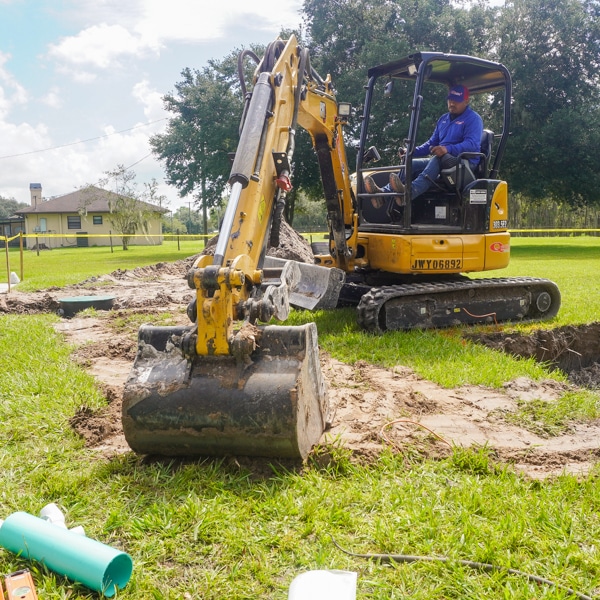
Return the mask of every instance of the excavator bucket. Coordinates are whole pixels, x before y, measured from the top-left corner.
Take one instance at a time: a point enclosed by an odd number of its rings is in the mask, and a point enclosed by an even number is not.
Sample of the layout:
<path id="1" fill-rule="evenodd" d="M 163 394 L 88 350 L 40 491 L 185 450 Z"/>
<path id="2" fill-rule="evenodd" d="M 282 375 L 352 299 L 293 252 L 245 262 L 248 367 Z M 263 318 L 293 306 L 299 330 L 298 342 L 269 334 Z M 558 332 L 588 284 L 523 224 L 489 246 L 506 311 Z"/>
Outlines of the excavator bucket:
<path id="1" fill-rule="evenodd" d="M 256 343 L 256 350 L 244 360 L 230 356 L 198 356 L 186 358 L 180 348 L 181 340 L 190 328 L 142 326 L 138 336 L 138 353 L 124 391 L 122 420 L 125 437 L 131 448 L 138 453 L 172 456 L 235 455 L 287 458 L 304 458 L 319 440 L 328 420 L 327 393 L 320 369 L 316 325 L 310 323 L 302 326 L 275 326 L 253 327 Z"/>

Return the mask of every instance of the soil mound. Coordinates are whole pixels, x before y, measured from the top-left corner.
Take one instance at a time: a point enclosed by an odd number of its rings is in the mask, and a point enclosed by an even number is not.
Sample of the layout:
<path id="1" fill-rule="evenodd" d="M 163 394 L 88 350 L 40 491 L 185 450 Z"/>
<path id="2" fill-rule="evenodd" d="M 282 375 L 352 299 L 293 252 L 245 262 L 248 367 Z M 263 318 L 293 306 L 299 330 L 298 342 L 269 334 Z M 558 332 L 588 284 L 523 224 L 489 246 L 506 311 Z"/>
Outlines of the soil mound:
<path id="1" fill-rule="evenodd" d="M 564 326 L 549 330 L 537 330 L 530 334 L 526 335 L 515 333 L 507 334 L 500 332 L 480 334 L 465 334 L 464 337 L 477 343 L 521 357 L 534 359 L 539 362 L 548 364 L 551 368 L 559 369 L 568 374 L 570 381 L 577 385 L 594 389 L 600 389 L 600 322 L 576 326 Z"/>

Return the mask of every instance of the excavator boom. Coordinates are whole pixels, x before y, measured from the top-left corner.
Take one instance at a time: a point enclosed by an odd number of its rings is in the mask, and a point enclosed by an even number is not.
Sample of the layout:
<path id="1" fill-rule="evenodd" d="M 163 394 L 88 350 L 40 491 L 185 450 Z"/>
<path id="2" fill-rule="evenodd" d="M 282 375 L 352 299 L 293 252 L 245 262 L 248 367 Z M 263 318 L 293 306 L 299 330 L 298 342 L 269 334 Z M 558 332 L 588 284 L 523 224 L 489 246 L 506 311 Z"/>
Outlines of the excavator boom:
<path id="1" fill-rule="evenodd" d="M 188 327 L 141 327 L 138 337 L 138 352 L 124 391 L 122 422 L 125 436 L 132 449 L 139 453 L 167 455 L 220 455 L 233 454 L 275 457 L 304 458 L 322 435 L 328 420 L 327 392 L 320 366 L 315 324 L 294 327 L 263 325 L 273 318 L 283 322 L 288 316 L 291 300 L 306 300 L 309 306 L 334 305 L 344 277 L 341 270 L 286 261 L 264 263 L 269 237 L 280 226 L 276 219 L 291 183 L 291 162 L 295 145 L 295 130 L 300 119 L 312 134 L 334 180 L 330 203 L 337 204 L 342 189 L 351 194 L 347 169 L 342 169 L 343 145 L 336 147 L 341 125 L 330 83 L 320 78 L 310 67 L 307 54 L 292 37 L 286 42 L 279 40 L 270 45 L 257 70 L 253 90 L 248 97 L 238 145 L 229 180 L 231 192 L 213 256 L 201 255 L 188 273 L 188 283 L 197 295 L 187 312 L 194 324 Z M 342 259 L 347 257 L 345 236 L 336 237 Z"/>

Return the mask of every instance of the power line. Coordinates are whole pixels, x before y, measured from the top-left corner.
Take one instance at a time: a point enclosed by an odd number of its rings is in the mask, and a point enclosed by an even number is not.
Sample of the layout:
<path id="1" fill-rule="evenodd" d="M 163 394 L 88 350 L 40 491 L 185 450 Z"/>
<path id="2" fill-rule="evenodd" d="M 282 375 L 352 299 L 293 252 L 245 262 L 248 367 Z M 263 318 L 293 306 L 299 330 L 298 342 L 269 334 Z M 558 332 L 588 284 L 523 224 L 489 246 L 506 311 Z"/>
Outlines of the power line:
<path id="1" fill-rule="evenodd" d="M 144 160 L 152 155 L 152 153 L 150 153 L 146 155 L 132 164 L 125 168 L 125 170 L 129 170 L 130 169 L 134 166 L 140 163 Z"/>
<path id="2" fill-rule="evenodd" d="M 122 130 L 96 137 L 78 141 L 46 148 L 42 149 L 34 150 L 22 153 L 2 156 L 0 156 L 0 160 L 5 159 L 25 156 L 29 155 L 63 148 L 75 145 L 94 141 L 130 131 L 143 127 L 157 123 L 161 121 L 167 120 L 167 117 L 159 119 L 143 124 L 135 126 Z"/>

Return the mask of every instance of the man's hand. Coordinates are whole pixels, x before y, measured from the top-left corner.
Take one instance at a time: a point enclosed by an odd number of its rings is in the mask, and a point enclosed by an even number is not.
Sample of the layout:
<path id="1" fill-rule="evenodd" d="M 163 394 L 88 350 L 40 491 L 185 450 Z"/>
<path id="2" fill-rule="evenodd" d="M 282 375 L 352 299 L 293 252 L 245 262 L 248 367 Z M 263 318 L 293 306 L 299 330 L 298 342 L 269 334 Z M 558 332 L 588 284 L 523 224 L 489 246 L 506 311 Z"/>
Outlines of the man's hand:
<path id="1" fill-rule="evenodd" d="M 448 153 L 447 148 L 444 146 L 432 146 L 430 150 L 431 154 L 441 158 L 443 156 Z"/>

